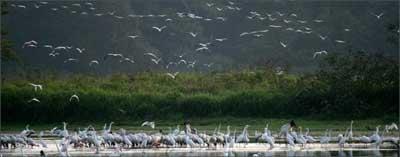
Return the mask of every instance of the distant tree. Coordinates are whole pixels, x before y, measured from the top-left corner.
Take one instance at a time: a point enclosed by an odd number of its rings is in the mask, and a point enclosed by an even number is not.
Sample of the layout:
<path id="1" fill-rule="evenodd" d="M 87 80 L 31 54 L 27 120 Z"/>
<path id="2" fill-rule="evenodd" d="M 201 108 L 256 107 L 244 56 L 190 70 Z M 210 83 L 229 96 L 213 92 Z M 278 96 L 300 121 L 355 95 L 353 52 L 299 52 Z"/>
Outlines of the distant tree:
<path id="1" fill-rule="evenodd" d="M 1 28 L 1 61 L 4 62 L 11 61 L 15 61 L 19 62 L 20 61 L 15 51 L 12 49 L 13 45 L 12 41 L 9 40 L 5 38 L 8 34 L 3 25 L 2 23 Z M 1 15 L 2 17 L 7 14 L 8 14 L 7 5 L 8 5 L 7 2 L 3 1 L 2 3 L 1 1 Z"/>

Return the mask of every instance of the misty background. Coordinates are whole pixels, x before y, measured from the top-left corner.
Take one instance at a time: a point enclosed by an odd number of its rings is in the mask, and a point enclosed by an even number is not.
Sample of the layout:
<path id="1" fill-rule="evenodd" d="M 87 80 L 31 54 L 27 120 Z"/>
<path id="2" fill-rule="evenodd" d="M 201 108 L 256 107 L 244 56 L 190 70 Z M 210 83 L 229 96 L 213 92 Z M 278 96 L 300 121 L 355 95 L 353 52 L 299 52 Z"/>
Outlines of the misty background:
<path id="1" fill-rule="evenodd" d="M 51 1 L 35 9 L 35 5 L 40 5 L 39 1 L 8 1 L 7 7 L 8 13 L 1 18 L 2 29 L 6 30 L 8 34 L 2 37 L 13 42 L 13 48 L 20 59 L 22 63 L 8 62 L 2 62 L 2 70 L 4 75 L 13 75 L 18 74 L 22 71 L 50 71 L 63 74 L 72 73 L 108 74 L 119 73 L 134 73 L 144 71 L 164 71 L 171 72 L 178 71 L 182 72 L 189 71 L 206 72 L 253 68 L 272 62 L 277 67 L 286 67 L 290 73 L 312 72 L 317 68 L 320 57 L 313 58 L 314 52 L 325 50 L 329 53 L 341 53 L 345 54 L 351 51 L 362 51 L 366 53 L 377 53 L 398 58 L 399 50 L 398 40 L 399 12 L 399 1 L 293 1 L 266 1 L 260 0 L 238 1 L 168 0 L 170 1 L 154 0 L 145 1 L 139 0 L 121 0 L 117 1 Z M 55 46 L 72 46 L 86 49 L 82 54 L 73 50 L 69 51 L 61 51 L 59 56 L 53 57 L 49 56 L 51 50 L 43 47 L 46 43 Z M 115 59 L 103 59 L 107 53 L 120 53 L 127 57 L 132 58 L 136 63 L 122 63 Z M 178 62 L 181 58 L 190 61 L 197 61 L 193 69 L 185 66 L 175 66 L 169 69 L 164 68 L 170 62 Z M 160 65 L 154 64 L 144 53 L 153 52 L 162 58 Z M 250 35 L 240 36 L 241 33 L 269 29 L 260 38 Z M 22 48 L 23 42 L 34 40 L 38 42 L 38 48 Z M 208 51 L 197 51 L 198 43 L 212 42 Z M 285 30 L 290 27 L 299 30 L 306 31 L 306 27 L 312 29 L 310 34 Z M 63 63 L 67 58 L 76 58 L 80 60 L 76 63 Z M 90 60 L 97 60 L 101 63 L 96 66 L 89 66 Z M 162 32 L 155 31 L 152 26 L 162 27 L 167 26 Z M 202 19 L 195 19 L 187 17 L 189 13 L 202 17 Z M 252 19 L 247 18 L 253 16 L 250 12 L 256 12 L 261 15 Z M 215 41 L 216 37 L 229 39 L 222 42 Z M 199 34 L 194 38 L 187 32 L 195 32 Z M 129 35 L 139 35 L 137 39 L 129 39 Z M 184 13 L 184 17 L 178 17 L 177 12 Z M 274 21 L 268 19 L 267 14 L 271 14 Z M 326 36 L 327 40 L 322 40 L 318 35 Z M 133 17 L 128 15 L 144 15 L 144 17 Z M 273 28 L 269 25 L 278 25 L 282 28 Z M 280 42 L 287 44 L 286 48 L 281 46 Z M 226 21 L 215 19 L 222 16 Z M 379 19 L 374 15 L 384 14 Z M 339 43 L 334 40 L 342 40 L 346 43 Z M 204 64 L 214 64 L 210 67 L 204 66 Z M 78 2 L 82 7 L 73 6 Z M 282 20 L 292 20 L 287 24 Z M 16 5 L 23 5 L 27 8 L 21 8 Z M 240 9 L 227 9 L 228 6 Z M 206 3 L 213 3 L 210 8 Z M 218 12 L 217 7 L 224 9 Z M 99 17 L 94 14 L 105 14 Z M 320 19 L 324 22 L 313 22 Z M 94 5 L 84 5 L 89 2 Z M 56 7 L 57 11 L 51 9 Z M 81 13 L 86 11 L 87 15 Z M 203 20 L 207 18 L 212 21 Z M 307 21 L 302 23 L 296 21 Z M 166 15 L 161 17 L 156 15 Z"/>

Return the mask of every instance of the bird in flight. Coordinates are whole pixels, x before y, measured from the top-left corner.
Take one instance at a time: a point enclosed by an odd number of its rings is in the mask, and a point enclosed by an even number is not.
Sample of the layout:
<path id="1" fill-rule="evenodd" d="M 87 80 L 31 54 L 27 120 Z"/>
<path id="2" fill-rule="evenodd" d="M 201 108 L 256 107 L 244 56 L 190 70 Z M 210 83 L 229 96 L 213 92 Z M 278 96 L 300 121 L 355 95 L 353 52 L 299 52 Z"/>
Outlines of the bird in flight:
<path id="1" fill-rule="evenodd" d="M 69 100 L 71 103 L 73 100 L 73 99 L 77 100 L 79 102 L 80 101 L 78 96 L 75 94 L 71 96 Z"/>
<path id="2" fill-rule="evenodd" d="M 78 59 L 73 58 L 69 58 L 65 60 L 64 63 L 71 62 L 78 62 Z"/>
<path id="3" fill-rule="evenodd" d="M 327 36 L 318 35 L 321 40 L 325 40 L 327 37 Z"/>
<path id="4" fill-rule="evenodd" d="M 34 40 L 30 40 L 32 41 L 25 42 L 22 47 L 23 49 L 27 44 L 28 46 L 32 45 L 36 45 L 39 43 Z"/>
<path id="5" fill-rule="evenodd" d="M 370 14 L 374 15 L 377 19 L 380 19 L 384 14 L 385 13 L 380 13 L 379 15 L 372 13 Z"/>
<path id="6" fill-rule="evenodd" d="M 152 128 L 153 130 L 155 127 L 155 122 L 144 121 L 146 122 L 142 123 L 141 127 L 142 126 L 143 127 L 144 126 L 148 126 Z"/>
<path id="7" fill-rule="evenodd" d="M 43 85 L 30 83 L 29 84 L 34 87 L 35 93 L 38 89 L 42 90 L 43 89 L 42 86 Z"/>
<path id="8" fill-rule="evenodd" d="M 151 28 L 158 30 L 156 31 L 161 32 L 164 28 L 165 30 L 166 26 L 158 27 L 154 26 Z"/>
<path id="9" fill-rule="evenodd" d="M 313 58 L 315 58 L 320 55 L 325 54 L 326 55 L 329 53 L 325 50 L 321 51 L 318 51 L 314 53 Z"/>
<path id="10" fill-rule="evenodd" d="M 205 4 L 209 7 L 211 7 L 215 4 L 213 3 L 207 3 Z"/>
<path id="11" fill-rule="evenodd" d="M 159 63 L 161 60 L 161 58 L 156 59 L 154 58 L 153 58 L 150 60 L 156 64 L 160 64 Z"/>
<path id="12" fill-rule="evenodd" d="M 210 49 L 208 47 L 204 46 L 203 47 L 197 48 L 196 51 L 206 50 Z"/>
<path id="13" fill-rule="evenodd" d="M 134 39 L 140 37 L 138 35 L 134 35 L 132 36 L 128 36 L 128 38 Z"/>
<path id="14" fill-rule="evenodd" d="M 173 73 L 167 73 L 165 74 L 173 79 L 177 78 L 176 77 L 179 73 L 180 72 L 177 72 Z"/>
<path id="15" fill-rule="evenodd" d="M 148 55 L 155 58 L 160 58 L 158 57 L 153 53 L 146 53 L 143 55 Z"/>
<path id="16" fill-rule="evenodd" d="M 228 39 L 226 38 L 217 38 L 214 40 L 221 42 L 225 41 L 226 40 Z"/>
<path id="17" fill-rule="evenodd" d="M 282 42 L 280 42 L 281 46 L 285 48 L 287 47 L 287 44 L 286 44 Z"/>
<path id="18" fill-rule="evenodd" d="M 189 32 L 189 33 L 192 37 L 196 37 L 197 35 L 197 33 Z"/>
<path id="19" fill-rule="evenodd" d="M 109 53 L 102 59 L 105 60 L 109 57 L 119 57 L 123 58 L 123 55 L 121 54 L 113 53 Z"/>
<path id="20" fill-rule="evenodd" d="M 345 41 L 341 40 L 335 40 L 335 42 L 340 43 L 347 43 Z"/>
<path id="21" fill-rule="evenodd" d="M 199 43 L 200 46 L 205 47 L 206 47 L 212 43 L 208 42 L 206 43 Z"/>
<path id="22" fill-rule="evenodd" d="M 40 101 L 36 98 L 32 98 L 32 99 L 28 101 L 28 103 L 35 102 L 40 103 Z"/>
<path id="23" fill-rule="evenodd" d="M 97 64 L 98 66 L 99 62 L 100 61 L 95 60 L 91 60 L 93 61 L 90 61 L 89 66 L 92 66 L 93 64 Z"/>
<path id="24" fill-rule="evenodd" d="M 76 48 L 76 49 L 79 53 L 81 53 L 86 50 L 83 48 L 84 49 Z"/>

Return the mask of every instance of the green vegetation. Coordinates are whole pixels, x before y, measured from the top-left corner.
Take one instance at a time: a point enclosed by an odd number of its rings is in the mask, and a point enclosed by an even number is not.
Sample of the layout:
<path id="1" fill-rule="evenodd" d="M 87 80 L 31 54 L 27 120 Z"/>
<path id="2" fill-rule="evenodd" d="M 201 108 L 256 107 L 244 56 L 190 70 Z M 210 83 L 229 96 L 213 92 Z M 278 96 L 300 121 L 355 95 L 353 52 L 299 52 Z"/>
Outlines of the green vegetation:
<path id="1" fill-rule="evenodd" d="M 398 120 L 399 102 L 398 63 L 394 60 L 381 56 L 359 52 L 343 55 L 332 55 L 326 56 L 318 72 L 311 74 L 298 75 L 284 74 L 279 76 L 273 68 L 213 73 L 180 73 L 176 79 L 172 79 L 163 73 L 147 72 L 130 75 L 123 74 L 104 77 L 81 75 L 74 75 L 62 78 L 56 75 L 49 75 L 45 78 L 28 78 L 9 81 L 3 81 L 1 89 L 2 117 L 2 123 L 53 123 L 62 121 L 77 122 L 92 122 L 150 120 L 158 119 L 165 120 L 175 120 L 180 122 L 184 119 L 219 118 L 225 117 L 246 118 L 289 118 L 343 120 L 354 119 L 380 119 L 388 122 Z M 28 82 L 43 84 L 45 90 L 35 92 Z M 69 97 L 74 94 L 80 95 L 80 102 L 74 101 L 70 102 Z M 38 98 L 41 102 L 27 102 L 34 97 Z"/>

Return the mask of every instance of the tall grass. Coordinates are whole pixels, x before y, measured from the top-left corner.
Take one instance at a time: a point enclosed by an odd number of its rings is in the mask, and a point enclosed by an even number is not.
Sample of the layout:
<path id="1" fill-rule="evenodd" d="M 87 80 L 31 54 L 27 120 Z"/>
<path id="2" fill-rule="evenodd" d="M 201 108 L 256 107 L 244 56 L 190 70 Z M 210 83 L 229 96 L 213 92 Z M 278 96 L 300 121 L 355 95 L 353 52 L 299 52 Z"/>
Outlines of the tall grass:
<path id="1" fill-rule="evenodd" d="M 377 77 L 373 74 L 356 69 L 358 80 L 346 79 L 347 75 L 354 73 L 354 69 L 350 70 L 345 66 L 349 64 L 340 65 L 332 64 L 316 74 L 302 75 L 277 75 L 273 70 L 237 71 L 214 73 L 180 73 L 175 80 L 162 73 L 146 72 L 134 75 L 126 75 L 122 74 L 105 77 L 99 77 L 87 75 L 75 75 L 66 78 L 52 77 L 36 79 L 24 79 L 5 81 L 1 88 L 2 122 L 33 122 L 46 123 L 64 121 L 97 121 L 120 120 L 180 119 L 230 117 L 279 118 L 290 118 L 294 117 L 331 119 L 362 118 L 385 118 L 391 120 L 397 120 L 398 114 L 398 81 L 395 74 L 383 77 Z M 374 73 L 398 73 L 398 64 L 389 63 L 379 69 Z M 44 86 L 43 91 L 34 91 L 29 82 L 38 83 Z M 68 100 L 72 94 L 77 94 L 80 98 L 79 102 Z M 38 98 L 41 103 L 27 102 L 34 97 Z"/>

